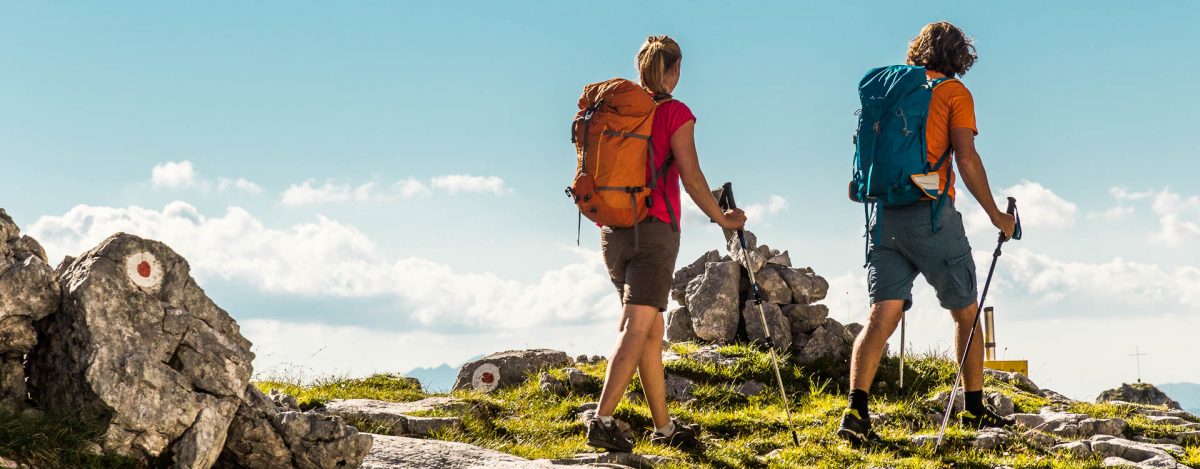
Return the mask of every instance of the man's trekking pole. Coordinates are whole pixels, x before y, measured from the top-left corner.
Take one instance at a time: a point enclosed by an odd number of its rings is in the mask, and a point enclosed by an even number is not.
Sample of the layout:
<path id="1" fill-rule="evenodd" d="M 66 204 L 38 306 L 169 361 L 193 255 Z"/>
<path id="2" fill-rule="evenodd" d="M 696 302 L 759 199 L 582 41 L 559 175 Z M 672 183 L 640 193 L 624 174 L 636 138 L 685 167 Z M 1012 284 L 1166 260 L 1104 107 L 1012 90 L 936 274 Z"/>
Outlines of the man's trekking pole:
<path id="1" fill-rule="evenodd" d="M 763 301 L 761 290 L 749 263 L 749 253 L 743 229 L 737 229 L 736 233 L 745 261 L 745 267 L 749 275 L 751 290 L 755 304 L 758 308 L 764 329 L 769 352 L 781 397 L 783 401 L 788 426 L 796 446 L 800 446 L 797 433 L 793 426 L 789 401 L 782 378 L 770 328 L 762 305 Z M 727 182 L 722 186 L 718 201 L 723 210 L 731 210 L 736 209 L 736 204 L 733 196 L 731 183 Z"/>
<path id="2" fill-rule="evenodd" d="M 961 380 L 962 374 L 980 318 L 996 265 L 1003 245 L 1008 239 L 1002 231 L 999 235 L 997 244 L 974 319 L 962 357 L 959 362 L 955 380 L 945 410 L 943 419 L 935 445 L 935 452 L 939 449 L 944 437 L 945 430 L 948 424 Z M 1012 239 L 1021 239 L 1020 219 L 1017 213 L 1016 198 L 1009 197 L 1006 213 L 1017 216 Z"/>

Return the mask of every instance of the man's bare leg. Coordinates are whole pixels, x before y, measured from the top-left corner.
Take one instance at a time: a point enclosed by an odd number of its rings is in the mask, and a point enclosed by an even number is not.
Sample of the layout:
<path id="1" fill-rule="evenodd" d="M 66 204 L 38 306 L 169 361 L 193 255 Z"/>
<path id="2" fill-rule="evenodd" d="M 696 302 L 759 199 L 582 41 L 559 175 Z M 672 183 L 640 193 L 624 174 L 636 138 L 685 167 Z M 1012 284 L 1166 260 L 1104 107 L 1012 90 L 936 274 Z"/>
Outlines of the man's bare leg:
<path id="1" fill-rule="evenodd" d="M 895 331 L 903 315 L 904 300 L 885 300 L 872 305 L 871 311 L 866 325 L 855 341 L 852 355 L 850 384 L 850 388 L 865 391 L 869 391 L 883 354 L 888 339 Z"/>
<path id="2" fill-rule="evenodd" d="M 982 337 L 983 333 L 979 324 L 975 324 L 975 334 L 969 351 L 969 355 L 964 364 L 962 372 L 963 378 L 963 386 L 965 391 L 980 391 L 983 387 L 983 356 Z M 967 307 L 951 310 L 951 314 L 956 323 L 956 338 L 955 343 L 957 359 L 961 361 L 963 351 L 966 346 L 968 337 L 972 328 L 978 308 L 977 303 Z"/>

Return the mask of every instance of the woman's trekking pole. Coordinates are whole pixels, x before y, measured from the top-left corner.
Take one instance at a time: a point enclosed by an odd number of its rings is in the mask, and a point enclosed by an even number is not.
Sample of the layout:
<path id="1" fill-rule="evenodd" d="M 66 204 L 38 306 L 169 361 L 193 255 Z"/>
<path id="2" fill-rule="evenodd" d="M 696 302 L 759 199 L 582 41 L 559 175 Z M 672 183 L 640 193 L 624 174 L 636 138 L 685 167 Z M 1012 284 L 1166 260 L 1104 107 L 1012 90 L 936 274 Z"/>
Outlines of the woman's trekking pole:
<path id="1" fill-rule="evenodd" d="M 736 233 L 745 261 L 745 267 L 748 273 L 754 302 L 759 311 L 765 333 L 766 340 L 776 379 L 784 406 L 788 426 L 796 446 L 799 446 L 799 439 L 792 422 L 789 399 L 783 382 L 772 336 L 762 303 L 763 299 L 760 287 L 756 280 L 754 272 L 751 268 L 748 257 L 750 253 L 747 246 L 743 229 L 737 229 Z M 727 182 L 722 187 L 718 203 L 725 210 L 732 210 L 737 208 L 733 196 L 731 183 Z"/>
<path id="2" fill-rule="evenodd" d="M 951 390 L 949 399 L 947 403 L 935 447 L 935 452 L 939 449 L 944 437 L 945 430 L 948 424 L 961 380 L 962 374 L 980 318 L 998 259 L 1001 255 L 1001 248 L 1008 239 L 1002 231 L 999 235 L 997 244 L 974 320 L 961 358 L 959 362 L 954 384 Z M 1017 214 L 1016 199 L 1008 196 L 1008 206 L 1006 212 L 1017 217 L 1012 239 L 1021 239 L 1021 232 L 1019 218 Z"/>

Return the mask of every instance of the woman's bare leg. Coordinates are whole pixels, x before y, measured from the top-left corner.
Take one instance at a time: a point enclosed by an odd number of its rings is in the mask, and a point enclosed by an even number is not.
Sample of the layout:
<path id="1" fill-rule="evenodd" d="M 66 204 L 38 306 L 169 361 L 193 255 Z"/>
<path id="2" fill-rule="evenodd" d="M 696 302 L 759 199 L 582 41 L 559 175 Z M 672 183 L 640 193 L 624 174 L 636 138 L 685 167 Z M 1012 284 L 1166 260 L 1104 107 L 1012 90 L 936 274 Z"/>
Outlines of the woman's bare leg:
<path id="1" fill-rule="evenodd" d="M 604 385 L 596 415 L 601 416 L 611 416 L 627 389 L 642 357 L 647 338 L 657 318 L 661 319 L 661 315 L 657 307 L 638 305 L 626 305 L 619 329 L 621 333 L 609 360 Z"/>

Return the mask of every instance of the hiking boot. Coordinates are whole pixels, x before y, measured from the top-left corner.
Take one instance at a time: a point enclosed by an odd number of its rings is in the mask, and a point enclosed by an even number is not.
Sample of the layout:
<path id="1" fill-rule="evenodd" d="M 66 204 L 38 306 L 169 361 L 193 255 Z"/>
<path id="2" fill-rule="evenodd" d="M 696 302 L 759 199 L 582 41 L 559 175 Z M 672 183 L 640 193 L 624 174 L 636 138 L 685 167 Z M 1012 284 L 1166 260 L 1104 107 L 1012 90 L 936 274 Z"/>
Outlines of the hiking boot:
<path id="1" fill-rule="evenodd" d="M 614 452 L 631 452 L 634 447 L 634 442 L 623 435 L 615 419 L 610 424 L 605 425 L 601 419 L 594 415 L 586 421 L 587 433 L 587 444 L 592 447 L 605 449 Z"/>
<path id="2" fill-rule="evenodd" d="M 652 434 L 651 443 L 661 444 L 677 448 L 683 448 L 694 447 L 698 442 L 699 427 L 696 425 L 687 425 L 673 418 L 671 421 L 675 427 L 674 432 L 669 436 L 665 436 L 656 431 Z"/>
<path id="3" fill-rule="evenodd" d="M 985 406 L 983 411 L 980 415 L 976 415 L 969 411 L 965 410 L 958 414 L 962 426 L 976 429 L 987 428 L 1003 428 L 1011 426 L 1015 424 L 1015 420 L 999 416 L 991 407 Z"/>
<path id="4" fill-rule="evenodd" d="M 865 418 L 855 409 L 845 409 L 841 423 L 836 433 L 838 437 L 847 440 L 853 448 L 878 438 L 873 431 L 869 415 Z"/>

